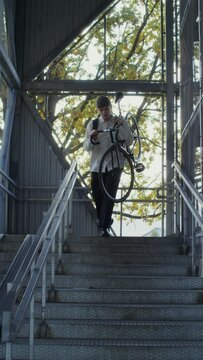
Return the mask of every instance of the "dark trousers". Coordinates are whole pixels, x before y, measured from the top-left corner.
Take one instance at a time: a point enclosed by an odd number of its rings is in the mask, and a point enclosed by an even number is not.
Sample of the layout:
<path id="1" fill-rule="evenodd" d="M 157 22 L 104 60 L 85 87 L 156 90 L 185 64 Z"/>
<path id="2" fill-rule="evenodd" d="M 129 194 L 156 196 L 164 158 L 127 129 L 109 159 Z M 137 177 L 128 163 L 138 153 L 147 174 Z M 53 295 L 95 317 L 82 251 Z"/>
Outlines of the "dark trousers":
<path id="1" fill-rule="evenodd" d="M 91 176 L 91 184 L 93 200 L 94 200 L 96 206 L 97 214 L 99 222 L 99 227 L 106 229 L 111 225 L 112 219 L 112 215 L 114 204 L 114 202 L 109 199 L 108 198 L 103 192 L 100 186 L 98 173 L 92 171 Z M 108 171 L 110 172 L 103 173 L 103 178 L 105 186 L 109 193 L 114 197 L 115 197 L 118 188 L 121 171 L 119 169 L 115 169 L 112 171 Z"/>

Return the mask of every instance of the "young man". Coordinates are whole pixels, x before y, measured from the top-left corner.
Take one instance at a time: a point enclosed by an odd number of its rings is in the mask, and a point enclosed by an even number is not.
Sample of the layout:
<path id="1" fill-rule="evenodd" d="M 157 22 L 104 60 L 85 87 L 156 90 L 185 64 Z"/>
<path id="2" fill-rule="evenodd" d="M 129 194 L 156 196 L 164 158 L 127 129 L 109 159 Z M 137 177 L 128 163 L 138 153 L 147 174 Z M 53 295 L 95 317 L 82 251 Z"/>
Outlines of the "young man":
<path id="1" fill-rule="evenodd" d="M 131 145 L 133 141 L 133 137 L 130 129 L 124 118 L 113 115 L 111 103 L 108 97 L 104 96 L 99 96 L 96 103 L 99 114 L 98 119 L 96 120 L 91 120 L 87 126 L 84 144 L 84 149 L 91 153 L 90 163 L 92 195 L 95 203 L 99 223 L 99 227 L 101 230 L 101 236 L 110 236 L 108 228 L 113 224 L 112 215 L 114 203 L 104 195 L 100 187 L 98 175 L 100 162 L 102 157 L 105 152 L 112 144 L 109 133 L 100 133 L 99 135 L 97 130 L 103 130 L 112 127 L 116 125 L 119 126 L 118 133 L 119 138 L 125 142 L 123 143 L 127 146 Z M 112 192 L 112 194 L 116 194 L 119 182 L 120 175 L 120 171 L 112 170 L 110 162 L 109 163 L 104 170 L 103 176 L 105 184 Z M 95 126 L 95 121 L 96 121 L 96 129 Z"/>

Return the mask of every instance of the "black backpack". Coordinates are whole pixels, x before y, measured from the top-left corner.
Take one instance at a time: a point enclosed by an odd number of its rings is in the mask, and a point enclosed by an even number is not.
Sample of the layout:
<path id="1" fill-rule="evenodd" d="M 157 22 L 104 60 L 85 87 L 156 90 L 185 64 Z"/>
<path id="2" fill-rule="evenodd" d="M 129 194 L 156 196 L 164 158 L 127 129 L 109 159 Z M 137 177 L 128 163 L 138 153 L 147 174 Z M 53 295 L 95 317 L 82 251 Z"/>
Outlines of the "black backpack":
<path id="1" fill-rule="evenodd" d="M 98 126 L 98 117 L 94 119 L 93 122 L 93 130 L 97 130 Z"/>

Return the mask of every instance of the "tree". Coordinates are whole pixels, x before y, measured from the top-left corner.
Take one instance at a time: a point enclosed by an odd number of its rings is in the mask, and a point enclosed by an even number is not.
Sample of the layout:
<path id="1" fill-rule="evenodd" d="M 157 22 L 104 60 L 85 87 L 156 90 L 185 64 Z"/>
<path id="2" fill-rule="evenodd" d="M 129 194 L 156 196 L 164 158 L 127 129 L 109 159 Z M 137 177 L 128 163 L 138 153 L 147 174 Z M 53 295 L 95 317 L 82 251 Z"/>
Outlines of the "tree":
<path id="1" fill-rule="evenodd" d="M 65 49 L 59 58 L 49 66 L 44 73 L 39 76 L 55 79 L 124 80 L 137 80 L 160 81 L 162 77 L 162 55 L 160 33 L 161 33 L 160 0 L 127 0 L 118 4 L 106 16 L 104 23 L 104 17 L 94 26 L 90 27 L 86 33 L 81 34 L 69 48 Z M 51 126 L 54 136 L 69 158 L 73 159 L 77 157 L 80 171 L 84 179 L 88 184 L 88 156 L 85 156 L 82 146 L 87 122 L 96 116 L 95 101 L 97 94 L 90 93 L 81 95 L 49 94 L 44 98 L 40 96 L 36 99 L 38 109 L 42 116 Z M 162 100 L 160 96 L 153 97 L 148 94 L 143 94 L 135 104 L 131 105 L 131 111 L 135 114 L 141 130 L 143 153 L 142 159 L 148 169 L 156 157 L 161 150 L 161 134 Z M 131 214 L 136 212 L 136 216 L 144 217 L 149 223 L 156 217 L 160 215 L 160 204 L 152 203 L 150 207 L 145 203 L 141 205 L 125 203 L 126 216 L 129 216 L 129 206 Z M 149 179 L 146 172 L 141 175 L 137 176 L 136 185 L 144 187 L 160 186 L 160 176 L 155 172 L 154 179 Z M 147 196 L 141 188 L 138 195 L 149 200 L 156 195 L 154 190 L 149 190 Z"/>

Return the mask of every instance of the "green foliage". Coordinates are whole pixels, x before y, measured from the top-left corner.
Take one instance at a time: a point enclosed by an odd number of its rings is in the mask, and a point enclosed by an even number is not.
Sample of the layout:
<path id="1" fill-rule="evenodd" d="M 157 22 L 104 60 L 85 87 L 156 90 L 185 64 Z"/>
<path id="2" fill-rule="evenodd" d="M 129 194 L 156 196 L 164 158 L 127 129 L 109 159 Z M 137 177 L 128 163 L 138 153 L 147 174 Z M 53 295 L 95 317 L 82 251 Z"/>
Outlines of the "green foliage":
<path id="1" fill-rule="evenodd" d="M 106 17 L 106 32 L 105 34 L 103 20 L 82 35 L 67 49 L 63 53 L 59 59 L 50 65 L 44 74 L 49 79 L 65 79 L 74 80 L 78 79 L 115 80 L 161 80 L 162 69 L 160 27 L 161 29 L 160 0 L 127 0 L 120 2 Z M 57 140 L 70 159 L 77 158 L 80 172 L 88 184 L 89 158 L 82 148 L 87 122 L 97 115 L 95 104 L 96 94 L 90 93 L 85 95 L 55 95 L 51 94 L 46 97 L 40 97 L 36 99 L 38 109 L 42 117 L 48 121 Z M 143 95 L 138 97 L 134 96 L 125 104 L 125 97 L 123 101 L 124 110 L 134 113 L 139 124 L 142 140 L 142 160 L 147 168 L 145 172 L 136 176 L 136 186 L 160 186 L 161 161 L 160 155 L 161 151 L 162 119 L 162 102 L 160 97 L 152 97 Z M 150 223 L 160 214 L 159 204 L 151 202 L 150 207 L 147 202 L 140 204 L 133 202 L 124 204 L 126 214 L 133 214 L 144 219 Z M 146 201 L 156 198 L 156 193 L 151 189 L 147 193 L 140 189 L 135 196 Z M 154 164 L 157 156 L 159 156 L 159 162 L 157 170 Z M 106 53 L 104 49 L 104 41 L 106 41 Z"/>

